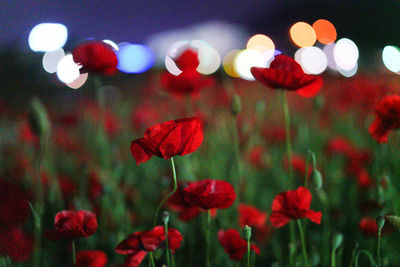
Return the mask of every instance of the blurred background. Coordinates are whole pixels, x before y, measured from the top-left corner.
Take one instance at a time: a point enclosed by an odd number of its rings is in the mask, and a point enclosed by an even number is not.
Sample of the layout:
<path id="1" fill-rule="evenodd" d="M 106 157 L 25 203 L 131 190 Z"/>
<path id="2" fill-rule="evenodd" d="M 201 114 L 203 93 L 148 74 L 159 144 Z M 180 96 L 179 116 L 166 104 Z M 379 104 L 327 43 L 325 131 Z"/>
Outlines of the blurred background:
<path id="1" fill-rule="evenodd" d="M 294 57 L 308 73 L 334 75 L 350 78 L 362 73 L 392 76 L 400 71 L 400 30 L 398 19 L 400 15 L 400 3 L 396 1 L 346 1 L 342 0 L 320 1 L 230 1 L 226 0 L 180 1 L 117 1 L 98 0 L 94 1 L 1 1 L 0 32 L 0 98 L 8 103 L 22 107 L 28 98 L 34 94 L 43 97 L 60 98 L 63 102 L 85 93 L 84 81 L 74 86 L 83 90 L 73 90 L 67 85 L 74 77 L 64 80 L 57 73 L 58 62 L 78 44 L 89 39 L 108 40 L 117 48 L 125 47 L 118 53 L 120 74 L 104 81 L 115 85 L 135 83 L 158 70 L 167 68 L 171 73 L 173 67 L 167 67 L 178 47 L 186 45 L 201 47 L 206 67 L 202 74 L 227 75 L 250 81 L 248 66 L 267 65 L 274 54 L 283 53 Z M 249 47 L 248 40 L 257 33 L 263 35 L 257 44 L 259 52 L 271 49 L 274 53 L 265 57 L 246 52 L 237 60 L 239 52 Z M 34 33 L 33 28 L 42 23 L 55 23 L 55 27 Z M 296 31 L 290 31 L 297 22 L 305 22 L 297 31 L 300 39 L 310 36 L 311 40 L 296 40 Z M 318 28 L 329 32 L 319 32 L 315 24 L 320 18 L 329 21 Z M 344 67 L 337 64 L 343 58 L 352 62 L 344 62 Z M 325 41 L 321 39 L 324 34 L 329 37 Z M 342 40 L 340 48 L 333 49 Z"/>

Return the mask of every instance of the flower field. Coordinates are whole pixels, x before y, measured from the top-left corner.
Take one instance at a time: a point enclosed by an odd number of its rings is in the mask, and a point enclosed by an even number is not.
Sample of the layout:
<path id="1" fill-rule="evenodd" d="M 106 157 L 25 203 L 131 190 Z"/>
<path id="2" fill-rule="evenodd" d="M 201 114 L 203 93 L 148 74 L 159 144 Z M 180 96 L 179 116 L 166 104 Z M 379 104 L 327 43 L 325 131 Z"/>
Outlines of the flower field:
<path id="1" fill-rule="evenodd" d="M 250 68 L 257 81 L 250 82 L 221 73 L 205 76 L 196 71 L 199 64 L 197 50 L 185 49 L 173 60 L 182 73 L 176 76 L 164 70 L 151 70 L 128 85 L 123 75 L 116 74 L 118 61 L 111 47 L 101 42 L 90 41 L 79 45 L 72 52 L 73 60 L 82 67 L 79 72 L 91 74 L 88 81 L 80 90 L 87 92 L 78 99 L 61 107 L 47 99 L 31 98 L 28 110 L 23 110 L 0 99 L 0 266 L 73 266 L 86 267 L 125 266 L 207 267 L 222 266 L 363 266 L 398 266 L 400 245 L 398 241 L 400 225 L 400 169 L 398 165 L 400 137 L 396 131 L 400 126 L 400 82 L 394 76 L 364 73 L 347 78 L 328 73 L 317 76 L 304 73 L 301 66 L 289 56 L 276 55 L 268 68 Z"/>

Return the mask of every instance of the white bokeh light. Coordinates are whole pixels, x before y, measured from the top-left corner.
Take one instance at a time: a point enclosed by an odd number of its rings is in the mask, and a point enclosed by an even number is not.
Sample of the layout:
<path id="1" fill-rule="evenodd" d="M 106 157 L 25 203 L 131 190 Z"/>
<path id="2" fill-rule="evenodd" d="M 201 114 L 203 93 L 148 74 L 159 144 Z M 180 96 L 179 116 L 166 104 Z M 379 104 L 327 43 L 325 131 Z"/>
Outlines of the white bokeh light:
<path id="1" fill-rule="evenodd" d="M 400 72 L 400 49 L 394 46 L 385 46 L 382 52 L 382 59 L 384 64 L 386 68 L 392 72 L 396 73 Z"/>
<path id="2" fill-rule="evenodd" d="M 320 48 L 316 47 L 305 47 L 298 50 L 295 55 L 295 59 L 302 67 L 305 73 L 309 74 L 313 74 L 316 75 L 322 73 L 326 69 L 328 64 L 328 60 L 325 54 Z"/>
<path id="3" fill-rule="evenodd" d="M 334 57 L 337 68 L 342 70 L 343 71 L 348 71 L 353 70 L 355 66 L 357 63 L 359 56 L 359 52 L 358 48 L 355 43 L 351 40 L 346 38 L 343 38 L 338 41 L 337 42 L 333 52 Z"/>
<path id="4" fill-rule="evenodd" d="M 42 60 L 42 65 L 45 71 L 49 73 L 55 73 L 57 70 L 58 63 L 59 63 L 61 59 L 65 56 L 64 50 L 61 48 L 59 49 L 54 51 L 48 52 L 45 53 Z"/>
<path id="5" fill-rule="evenodd" d="M 70 83 L 66 83 L 67 86 L 73 89 L 78 89 L 83 86 L 86 82 L 88 78 L 88 73 L 82 73 L 84 74 L 80 74 L 79 77 Z"/>
<path id="6" fill-rule="evenodd" d="M 234 68 L 237 74 L 242 78 L 251 81 L 255 80 L 251 72 L 251 67 L 267 67 L 267 62 L 266 64 L 265 59 L 261 53 L 255 50 L 247 49 L 245 49 L 238 53 L 239 54 L 235 57 L 234 64 Z"/>
<path id="7" fill-rule="evenodd" d="M 28 38 L 29 47 L 36 52 L 44 52 L 53 51 L 62 48 L 65 44 L 67 40 L 68 36 L 68 32 L 67 27 L 62 24 L 56 23 L 42 23 L 35 26 L 31 31 Z"/>
<path id="8" fill-rule="evenodd" d="M 336 43 L 332 43 L 328 45 L 325 45 L 323 49 L 323 50 L 328 60 L 328 68 L 330 68 L 332 70 L 337 71 L 336 62 L 335 64 L 334 55 L 334 49 L 336 45 Z"/>
<path id="9" fill-rule="evenodd" d="M 183 72 L 177 67 L 177 66 L 173 59 L 169 56 L 167 55 L 165 58 L 165 66 L 168 72 L 176 76 L 177 76 Z"/>
<path id="10" fill-rule="evenodd" d="M 347 77 L 348 78 L 353 76 L 357 73 L 358 69 L 358 63 L 356 63 L 354 67 L 353 65 L 353 68 L 349 70 L 344 70 L 340 68 L 338 68 L 338 72 L 345 77 Z"/>
<path id="11" fill-rule="evenodd" d="M 118 45 L 114 42 L 110 40 L 106 39 L 104 40 L 103 41 L 103 42 L 111 46 L 114 50 L 118 51 L 119 49 Z"/>
<path id="12" fill-rule="evenodd" d="M 217 71 L 221 64 L 221 58 L 217 50 L 209 46 L 203 46 L 199 47 L 199 65 L 197 69 L 198 72 L 202 74 L 207 75 L 211 74 Z"/>
<path id="13" fill-rule="evenodd" d="M 80 70 L 79 72 L 80 67 L 73 61 L 73 57 L 70 53 L 62 58 L 58 64 L 57 69 L 57 76 L 59 80 L 65 83 L 71 83 L 75 80 L 79 78 L 80 74 Z"/>

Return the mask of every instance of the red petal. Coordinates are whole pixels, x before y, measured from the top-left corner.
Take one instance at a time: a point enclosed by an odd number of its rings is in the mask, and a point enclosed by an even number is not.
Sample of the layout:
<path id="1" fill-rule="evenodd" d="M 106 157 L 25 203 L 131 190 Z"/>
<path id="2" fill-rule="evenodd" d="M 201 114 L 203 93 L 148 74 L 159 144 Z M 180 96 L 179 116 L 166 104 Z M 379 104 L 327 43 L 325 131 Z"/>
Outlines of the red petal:
<path id="1" fill-rule="evenodd" d="M 322 213 L 321 212 L 317 212 L 312 210 L 307 210 L 305 216 L 305 217 L 309 218 L 312 222 L 319 224 L 320 224 L 322 216 Z"/>
<path id="2" fill-rule="evenodd" d="M 140 139 L 133 140 L 130 147 L 131 152 L 133 157 L 135 158 L 137 165 L 140 165 L 140 163 L 148 161 L 154 154 L 151 150 L 147 145 L 144 139 L 145 138 L 138 138 Z"/>
<path id="3" fill-rule="evenodd" d="M 125 261 L 123 267 L 136 267 L 140 265 L 144 258 L 147 254 L 149 252 L 145 251 L 140 251 L 136 253 L 128 256 Z"/>
<path id="4" fill-rule="evenodd" d="M 271 225 L 278 228 L 283 226 L 287 224 L 291 219 L 291 217 L 283 213 L 277 212 L 272 212 L 272 213 L 270 217 Z"/>

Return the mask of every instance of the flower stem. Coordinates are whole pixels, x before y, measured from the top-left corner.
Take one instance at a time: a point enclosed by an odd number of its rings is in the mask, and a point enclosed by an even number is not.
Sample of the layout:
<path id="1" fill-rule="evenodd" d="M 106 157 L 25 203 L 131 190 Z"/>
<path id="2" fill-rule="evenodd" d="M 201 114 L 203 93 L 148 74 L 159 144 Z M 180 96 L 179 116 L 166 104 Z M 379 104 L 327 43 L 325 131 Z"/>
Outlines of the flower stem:
<path id="1" fill-rule="evenodd" d="M 40 266 L 41 242 L 41 235 L 42 237 L 41 228 L 41 221 L 43 212 L 44 204 L 44 199 L 42 186 L 41 175 L 41 165 L 42 161 L 45 151 L 45 144 L 46 140 L 41 137 L 39 143 L 39 147 L 36 148 L 34 158 L 34 172 L 33 176 L 34 182 L 35 180 L 37 184 L 36 193 L 36 197 L 37 201 L 35 207 L 36 216 L 35 220 L 34 237 L 34 242 L 35 252 L 33 258 L 33 266 L 37 267 Z"/>
<path id="2" fill-rule="evenodd" d="M 77 265 L 76 264 L 76 251 L 75 242 L 76 241 L 72 240 L 72 258 L 73 266 Z"/>
<path id="3" fill-rule="evenodd" d="M 285 123 L 286 143 L 287 156 L 288 162 L 289 171 L 290 179 L 290 183 L 293 184 L 293 176 L 292 155 L 292 148 L 291 139 L 290 120 L 289 109 L 288 104 L 286 91 L 285 90 L 281 90 L 282 98 L 283 109 L 284 113 Z"/>
<path id="4" fill-rule="evenodd" d="M 210 267 L 210 234 L 211 228 L 210 230 L 211 224 L 211 210 L 209 209 L 208 208 L 207 212 L 206 235 L 206 267 Z"/>
<path id="5" fill-rule="evenodd" d="M 383 229 L 378 229 L 378 237 L 377 252 L 377 267 L 380 267 L 381 265 L 381 259 L 380 261 L 381 255 L 381 230 Z"/>
<path id="6" fill-rule="evenodd" d="M 237 195 L 237 199 L 236 203 L 240 203 L 241 195 L 241 190 L 240 192 L 241 184 L 241 174 L 240 149 L 239 136 L 238 131 L 239 131 L 237 123 L 237 116 L 233 115 L 232 117 L 233 133 L 234 150 L 234 154 L 236 169 L 235 181 L 234 183 L 235 191 Z"/>
<path id="7" fill-rule="evenodd" d="M 332 250 L 331 255 L 331 267 L 335 267 L 336 265 L 336 250 Z"/>
<path id="8" fill-rule="evenodd" d="M 165 232 L 165 236 L 166 250 L 167 266 L 168 267 L 170 267 L 171 266 L 169 252 L 168 236 L 168 225 L 166 222 L 164 225 Z"/>
<path id="9" fill-rule="evenodd" d="M 248 239 L 247 242 L 247 267 L 250 267 L 250 259 L 251 255 L 250 246 L 250 239 Z"/>
<path id="10" fill-rule="evenodd" d="M 309 266 L 308 259 L 307 250 L 306 246 L 304 233 L 302 225 L 301 219 L 297 219 L 296 221 L 297 221 L 299 231 L 302 245 L 302 250 L 304 262 L 304 266 L 307 267 Z"/>
<path id="11" fill-rule="evenodd" d="M 153 222 L 153 226 L 155 226 L 157 222 L 159 212 L 162 207 L 167 200 L 174 194 L 177 189 L 177 181 L 175 167 L 174 160 L 172 156 L 171 159 L 171 163 L 173 174 L 173 179 L 174 183 L 173 186 L 174 186 L 172 191 L 166 195 L 157 208 L 155 213 L 155 217 Z"/>

